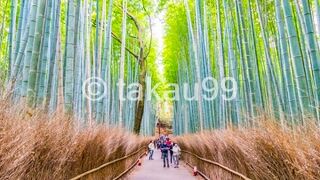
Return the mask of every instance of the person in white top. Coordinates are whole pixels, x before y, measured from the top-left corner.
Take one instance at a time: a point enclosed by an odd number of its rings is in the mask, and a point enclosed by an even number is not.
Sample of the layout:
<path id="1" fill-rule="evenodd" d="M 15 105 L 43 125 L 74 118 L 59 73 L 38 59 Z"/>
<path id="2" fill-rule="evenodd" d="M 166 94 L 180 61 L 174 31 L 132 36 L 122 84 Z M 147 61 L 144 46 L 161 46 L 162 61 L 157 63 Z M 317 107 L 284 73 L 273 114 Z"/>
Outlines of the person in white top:
<path id="1" fill-rule="evenodd" d="M 152 142 L 151 140 L 148 146 L 149 152 L 149 160 L 153 160 L 153 155 L 155 148 L 153 140 Z"/>
<path id="2" fill-rule="evenodd" d="M 172 149 L 173 153 L 174 166 L 175 164 L 174 168 L 179 168 L 179 160 L 180 156 L 179 158 L 181 151 L 181 150 L 179 146 L 177 146 L 179 145 L 175 143 Z"/>

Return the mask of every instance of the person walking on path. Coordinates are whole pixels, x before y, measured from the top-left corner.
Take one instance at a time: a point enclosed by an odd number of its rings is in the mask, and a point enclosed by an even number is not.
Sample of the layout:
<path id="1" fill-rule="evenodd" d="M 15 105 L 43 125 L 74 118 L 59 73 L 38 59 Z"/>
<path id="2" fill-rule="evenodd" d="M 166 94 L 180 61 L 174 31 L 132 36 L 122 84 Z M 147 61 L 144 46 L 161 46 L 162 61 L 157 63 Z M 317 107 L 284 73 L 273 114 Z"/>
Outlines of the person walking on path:
<path id="1" fill-rule="evenodd" d="M 166 167 L 166 165 L 169 169 L 169 163 L 168 154 L 169 148 L 166 143 L 162 143 L 160 148 L 161 150 L 163 162 L 163 167 Z"/>
<path id="2" fill-rule="evenodd" d="M 160 137 L 157 141 L 156 146 L 157 144 L 157 149 L 160 149 L 161 143 Z"/>
<path id="3" fill-rule="evenodd" d="M 177 146 L 179 145 L 175 143 L 172 149 L 173 153 L 174 167 L 175 168 L 179 168 L 179 160 L 180 156 L 179 158 L 181 151 L 181 150 L 179 146 Z"/>
<path id="4" fill-rule="evenodd" d="M 172 147 L 173 149 L 173 144 L 169 138 L 167 138 L 166 141 L 166 145 L 168 146 L 170 154 L 170 162 L 172 165 L 173 161 L 173 154 Z"/>
<path id="5" fill-rule="evenodd" d="M 153 160 L 153 156 L 155 148 L 154 142 L 152 141 L 151 140 L 148 146 L 149 152 L 149 160 Z"/>

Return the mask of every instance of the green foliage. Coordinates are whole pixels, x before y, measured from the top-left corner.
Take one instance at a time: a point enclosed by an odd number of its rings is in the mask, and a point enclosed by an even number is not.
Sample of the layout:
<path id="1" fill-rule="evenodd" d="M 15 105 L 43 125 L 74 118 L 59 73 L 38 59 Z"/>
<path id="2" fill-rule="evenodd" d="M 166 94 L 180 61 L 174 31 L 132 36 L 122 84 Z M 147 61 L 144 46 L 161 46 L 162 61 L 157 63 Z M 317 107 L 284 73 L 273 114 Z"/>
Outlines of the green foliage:
<path id="1" fill-rule="evenodd" d="M 10 0 L 5 0 L 0 3 L 0 10 L 1 8 L 0 15 L 0 93 L 3 89 L 5 84 L 6 77 L 7 79 L 8 61 L 7 51 L 8 45 L 8 29 L 10 21 Z"/>
<path id="2" fill-rule="evenodd" d="M 193 103 L 179 101 L 174 102 L 175 111 L 174 124 L 177 133 L 194 131 L 200 125 L 203 117 L 205 128 L 226 128 L 230 124 L 244 126 L 254 125 L 254 120 L 259 114 L 260 110 L 265 110 L 267 114 L 276 118 L 282 123 L 286 123 L 292 125 L 296 123 L 304 123 L 308 117 L 312 117 L 319 122 L 319 62 L 314 60 L 319 58 L 319 42 L 316 37 L 320 35 L 315 26 L 319 26 L 318 0 L 314 3 L 306 0 L 287 0 L 279 1 L 281 5 L 276 9 L 277 1 L 241 0 L 185 0 L 181 1 L 171 1 L 167 4 L 166 17 L 166 24 L 165 47 L 163 55 L 165 64 L 165 76 L 168 81 L 182 84 L 186 82 L 190 84 L 203 79 L 208 75 L 216 78 L 220 83 L 224 77 L 231 77 L 236 78 L 238 89 L 236 100 L 226 101 L 222 99 L 223 92 L 219 91 L 214 101 Z M 187 17 L 186 9 L 190 9 L 190 21 Z M 196 69 L 199 63 L 200 70 Z"/>
<path id="3" fill-rule="evenodd" d="M 156 64 L 156 48 L 151 37 L 150 19 L 164 6 L 166 1 L 157 2 L 152 0 L 128 0 L 128 6 L 125 20 L 123 14 L 122 0 L 45 0 L 41 1 L 27 0 L 4 0 L 4 3 L 0 3 L 0 55 L 0 90 L 4 86 L 7 74 L 9 79 L 7 86 L 13 89 L 12 98 L 15 102 L 21 100 L 28 103 L 31 108 L 43 108 L 50 111 L 64 111 L 75 116 L 84 122 L 95 120 L 99 122 L 105 122 L 111 124 L 121 124 L 118 117 L 119 113 L 124 115 L 124 126 L 131 130 L 137 114 L 140 110 L 135 110 L 138 103 L 129 101 L 119 102 L 118 95 L 122 90 L 117 85 L 119 78 L 124 78 L 125 82 L 130 84 L 142 81 L 140 77 L 144 77 L 146 72 L 152 77 L 153 85 L 161 81 Z M 97 102 L 86 99 L 82 88 L 87 78 L 103 78 L 107 84 L 106 95 Z M 148 113 L 146 120 L 144 120 L 145 126 L 148 130 L 142 132 L 150 134 L 153 130 L 152 124 L 155 119 L 155 114 L 153 110 L 154 102 L 148 102 L 145 109 Z M 100 91 L 100 87 L 94 87 L 94 91 Z"/>
<path id="4" fill-rule="evenodd" d="M 175 112 L 175 119 L 184 121 L 174 122 L 179 131 L 186 130 L 196 131 L 201 126 L 212 128 L 223 128 L 232 123 L 244 125 L 252 125 L 251 119 L 257 116 L 260 109 L 268 109 L 267 113 L 281 119 L 288 116 L 300 120 L 300 112 L 303 120 L 310 115 L 320 120 L 320 113 L 318 109 L 320 96 L 319 57 L 319 9 L 318 0 L 314 3 L 307 0 L 281 0 L 281 5 L 276 6 L 276 1 L 240 0 L 128 0 L 126 26 L 120 26 L 124 23 L 122 0 L 66 0 L 56 1 L 4 0 L 0 5 L 0 78 L 0 88 L 4 86 L 8 70 L 14 87 L 14 100 L 28 98 L 38 106 L 42 106 L 45 100 L 52 111 L 67 103 L 67 110 L 72 111 L 84 119 L 97 118 L 99 122 L 116 123 L 121 103 L 116 99 L 120 90 L 116 85 L 118 77 L 124 77 L 128 83 L 142 81 L 146 71 L 152 78 L 152 85 L 162 83 L 159 89 L 160 93 L 165 90 L 168 83 L 177 83 L 181 85 L 186 82 L 192 85 L 210 75 L 216 78 L 220 83 L 224 77 L 232 76 L 237 79 L 239 89 L 237 99 L 229 103 L 222 99 L 222 92 L 218 92 L 218 100 L 207 102 L 174 102 Z M 151 37 L 150 18 L 155 17 L 162 11 L 166 11 L 164 46 L 162 56 L 165 70 L 162 78 L 157 65 L 158 48 Z M 107 81 L 108 93 L 106 98 L 97 102 L 89 102 L 82 97 L 81 87 L 85 79 L 98 75 Z M 126 112 L 126 125 L 131 128 L 136 104 L 125 102 L 124 108 Z M 290 110 L 291 106 L 300 111 L 294 114 Z M 151 105 L 146 103 L 145 111 L 150 111 Z M 30 12 L 23 17 L 23 9 Z M 143 57 L 139 54 L 143 48 Z M 122 48 L 123 56 L 120 62 Z M 22 3 L 27 2 L 27 6 Z"/>
<path id="5" fill-rule="evenodd" d="M 165 46 L 163 51 L 163 55 L 165 68 L 165 74 L 166 80 L 170 83 L 177 83 L 178 62 L 181 61 L 185 62 L 189 59 L 188 50 L 188 33 L 187 22 L 183 3 L 174 4 L 176 3 L 170 3 L 167 8 L 166 17 L 165 19 L 166 23 L 166 33 L 164 38 L 164 42 Z"/>

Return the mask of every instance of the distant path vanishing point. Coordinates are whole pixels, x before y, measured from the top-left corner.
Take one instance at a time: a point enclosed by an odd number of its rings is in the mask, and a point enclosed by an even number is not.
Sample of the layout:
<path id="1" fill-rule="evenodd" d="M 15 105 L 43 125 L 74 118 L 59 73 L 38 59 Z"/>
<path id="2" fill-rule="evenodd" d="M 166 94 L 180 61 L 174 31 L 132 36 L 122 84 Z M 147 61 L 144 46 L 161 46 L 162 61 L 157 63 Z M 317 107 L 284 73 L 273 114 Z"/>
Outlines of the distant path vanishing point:
<path id="1" fill-rule="evenodd" d="M 128 179 L 131 180 L 196 180 L 200 178 L 197 178 L 192 175 L 192 171 L 186 168 L 183 163 L 180 163 L 180 164 L 179 168 L 174 168 L 173 165 L 170 165 L 170 168 L 165 168 L 163 167 L 163 163 L 161 158 L 161 154 L 160 150 L 155 150 L 154 155 L 154 160 L 148 160 L 148 157 L 144 157 L 142 161 L 142 166 L 137 166 L 134 170 L 129 176 Z"/>

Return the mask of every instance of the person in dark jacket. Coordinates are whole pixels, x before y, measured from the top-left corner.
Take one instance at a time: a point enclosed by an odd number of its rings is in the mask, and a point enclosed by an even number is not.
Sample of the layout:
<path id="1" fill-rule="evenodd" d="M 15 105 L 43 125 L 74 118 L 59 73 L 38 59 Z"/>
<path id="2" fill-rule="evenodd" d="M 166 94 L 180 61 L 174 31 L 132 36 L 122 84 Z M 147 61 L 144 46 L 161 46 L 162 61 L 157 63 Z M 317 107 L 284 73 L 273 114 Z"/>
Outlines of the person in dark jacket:
<path id="1" fill-rule="evenodd" d="M 167 137 L 165 144 L 166 142 L 166 144 L 169 149 L 170 155 L 170 162 L 172 165 L 173 161 L 173 150 L 172 152 L 173 145 L 172 141 L 168 138 Z"/>
<path id="2" fill-rule="evenodd" d="M 161 144 L 161 140 L 159 138 L 157 141 L 157 149 L 160 149 Z"/>
<path id="3" fill-rule="evenodd" d="M 169 169 L 169 160 L 168 158 L 169 148 L 166 143 L 162 143 L 160 148 L 162 155 L 163 163 L 163 167 L 166 167 L 166 165 Z"/>

